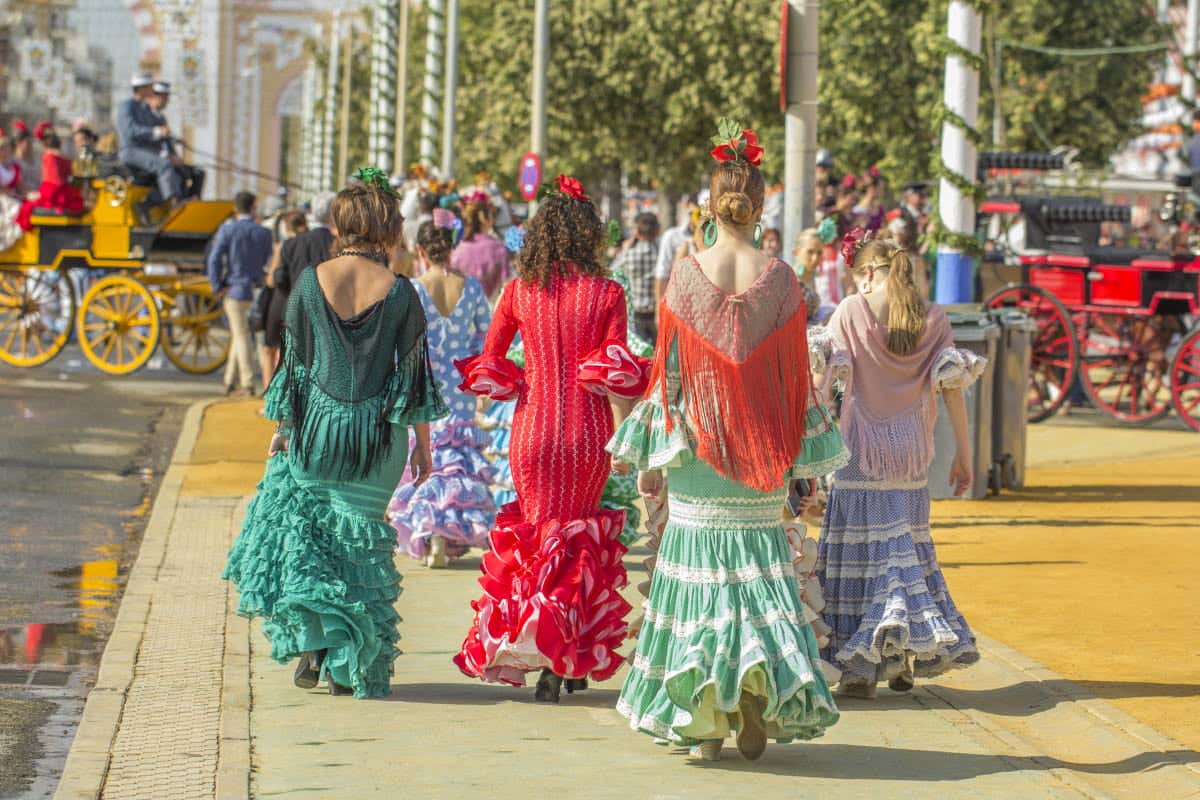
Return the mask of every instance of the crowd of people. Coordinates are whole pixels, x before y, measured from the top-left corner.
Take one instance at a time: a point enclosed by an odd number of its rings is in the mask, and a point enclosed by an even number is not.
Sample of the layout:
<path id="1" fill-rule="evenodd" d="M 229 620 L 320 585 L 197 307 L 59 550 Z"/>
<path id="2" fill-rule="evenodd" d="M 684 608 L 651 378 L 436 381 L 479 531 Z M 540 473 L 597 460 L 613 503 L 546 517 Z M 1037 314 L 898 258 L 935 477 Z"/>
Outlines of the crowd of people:
<path id="1" fill-rule="evenodd" d="M 232 313 L 249 316 L 230 265 L 250 257 L 276 293 L 264 315 L 274 330 L 264 414 L 277 423 L 265 472 L 223 573 L 239 587 L 239 613 L 263 617 L 274 659 L 295 664 L 294 684 L 362 698 L 389 695 L 398 635 L 396 550 L 435 568 L 473 548 L 483 549 L 479 597 L 461 612 L 466 635 L 453 663 L 467 676 L 519 686 L 536 673 L 535 700 L 556 703 L 629 665 L 616 707 L 632 728 L 715 761 L 732 734 L 743 757 L 757 759 L 769 743 L 817 737 L 840 718 L 835 695 L 872 698 L 880 681 L 895 691 L 978 659 L 974 636 L 950 597 L 930 539 L 928 477 L 936 396 L 944 397 L 957 448 L 949 480 L 960 493 L 973 483 L 963 392 L 983 371 L 982 359 L 954 347 L 946 315 L 926 298 L 920 256 L 884 225 L 853 227 L 831 242 L 826 227 L 801 234 L 792 266 L 781 258 L 784 241 L 762 229 L 765 189 L 753 132 L 740 131 L 717 149 L 709 188 L 684 225 L 660 233 L 656 217 L 640 214 L 627 241 L 614 240 L 580 182 L 562 175 L 545 187 L 533 217 L 495 237 L 499 203 L 485 181 L 470 191 L 398 191 L 381 171 L 366 168 L 339 194 L 315 199 L 310 217 L 285 216 L 291 238 L 274 248 L 247 195 L 219 238 L 209 277 Z M 632 621 L 624 559 L 631 542 L 645 533 L 651 550 L 642 616 Z M 634 500 L 612 487 L 633 480 L 648 514 L 644 532 L 630 529 Z M 831 245 L 846 274 L 834 289 L 816 282 Z M 819 547 L 803 533 L 804 519 L 822 519 Z M 232 374 L 247 375 L 248 355 L 238 352 Z M 498 502 L 502 471 L 515 491 Z"/>

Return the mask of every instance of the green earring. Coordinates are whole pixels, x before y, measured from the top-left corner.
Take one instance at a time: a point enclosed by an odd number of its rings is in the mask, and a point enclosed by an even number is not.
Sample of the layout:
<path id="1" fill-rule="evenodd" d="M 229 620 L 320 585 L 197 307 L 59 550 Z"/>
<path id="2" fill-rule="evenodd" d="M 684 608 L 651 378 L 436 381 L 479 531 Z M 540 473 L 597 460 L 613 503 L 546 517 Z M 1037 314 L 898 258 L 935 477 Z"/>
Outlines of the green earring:
<path id="1" fill-rule="evenodd" d="M 710 220 L 705 223 L 703 230 L 703 241 L 706 247 L 710 248 L 715 245 L 718 237 L 718 230 L 714 221 Z"/>
<path id="2" fill-rule="evenodd" d="M 754 248 L 760 248 L 763 234 L 763 229 L 761 223 L 756 224 L 754 238 Z"/>

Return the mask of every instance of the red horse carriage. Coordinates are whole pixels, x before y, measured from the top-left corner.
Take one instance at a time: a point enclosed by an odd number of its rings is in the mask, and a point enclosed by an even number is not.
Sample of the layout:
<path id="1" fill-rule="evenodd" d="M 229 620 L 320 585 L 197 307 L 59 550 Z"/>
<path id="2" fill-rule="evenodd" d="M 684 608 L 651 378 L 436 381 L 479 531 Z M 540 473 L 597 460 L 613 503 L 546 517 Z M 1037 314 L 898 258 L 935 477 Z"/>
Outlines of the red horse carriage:
<path id="1" fill-rule="evenodd" d="M 1172 407 L 1187 425 L 1200 431 L 1200 328 L 1193 327 L 1200 301 L 1200 258 L 1150 249 L 1100 246 L 1101 223 L 1130 221 L 1129 207 L 1102 204 L 1097 198 L 1054 196 L 1026 197 L 988 201 L 980 206 L 981 222 L 993 215 L 1019 215 L 1025 227 L 1025 242 L 1018 254 L 1022 279 L 992 293 L 984 302 L 992 308 L 1015 307 L 1027 313 L 1039 325 L 1033 348 L 1027 418 L 1034 423 L 1052 416 L 1080 385 L 1095 407 L 1125 424 L 1147 424 L 1167 415 Z M 986 154 L 1039 157 L 1045 154 Z"/>

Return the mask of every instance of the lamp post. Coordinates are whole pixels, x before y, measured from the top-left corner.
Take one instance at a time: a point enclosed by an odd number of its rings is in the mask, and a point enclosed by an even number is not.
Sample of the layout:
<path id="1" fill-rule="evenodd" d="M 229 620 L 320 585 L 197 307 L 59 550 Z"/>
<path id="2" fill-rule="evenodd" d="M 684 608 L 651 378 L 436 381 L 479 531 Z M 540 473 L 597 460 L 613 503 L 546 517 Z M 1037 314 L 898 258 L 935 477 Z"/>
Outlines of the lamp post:
<path id="1" fill-rule="evenodd" d="M 815 166 L 817 143 L 817 93 L 819 0 L 788 0 L 786 14 L 784 79 L 785 109 L 785 193 L 783 235 L 785 247 L 794 242 L 800 231 L 814 224 Z"/>

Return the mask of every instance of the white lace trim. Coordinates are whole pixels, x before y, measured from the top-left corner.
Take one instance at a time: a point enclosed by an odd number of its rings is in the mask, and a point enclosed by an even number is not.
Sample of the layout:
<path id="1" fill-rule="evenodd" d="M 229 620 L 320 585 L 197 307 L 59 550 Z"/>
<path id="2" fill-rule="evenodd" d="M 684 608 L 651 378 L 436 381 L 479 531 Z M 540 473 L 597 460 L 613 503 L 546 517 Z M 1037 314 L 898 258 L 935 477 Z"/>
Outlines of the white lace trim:
<path id="1" fill-rule="evenodd" d="M 735 618 L 732 614 L 717 617 L 703 616 L 695 620 L 682 621 L 671 615 L 661 614 L 646 603 L 644 623 L 660 630 L 669 629 L 675 638 L 688 638 L 701 629 L 720 631 L 736 621 L 743 625 L 748 625 L 758 629 L 784 621 L 799 626 L 806 623 L 806 619 L 802 613 L 783 609 L 771 609 L 767 613 L 759 615 L 742 614 Z"/>
<path id="2" fill-rule="evenodd" d="M 949 347 L 940 352 L 935 360 L 932 372 L 935 391 L 960 389 L 968 387 L 981 377 L 987 366 L 989 360 L 969 350 L 953 347 Z"/>
<path id="3" fill-rule="evenodd" d="M 697 584 L 731 584 L 746 583 L 763 578 L 778 579 L 786 577 L 795 580 L 795 572 L 791 562 L 774 562 L 764 566 L 750 565 L 730 570 L 723 567 L 714 569 L 694 567 L 661 560 L 656 563 L 655 575 L 660 575 L 686 583 Z"/>
<path id="4" fill-rule="evenodd" d="M 838 489 L 873 490 L 877 491 L 898 490 L 917 490 L 927 488 L 929 480 L 899 481 L 855 481 L 834 479 L 833 488 Z"/>
<path id="5" fill-rule="evenodd" d="M 850 459 L 850 451 L 845 447 L 836 455 L 823 460 L 804 464 L 794 464 L 789 473 L 791 478 L 817 478 L 830 474 L 847 465 Z"/>

